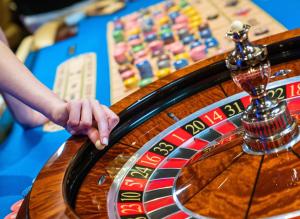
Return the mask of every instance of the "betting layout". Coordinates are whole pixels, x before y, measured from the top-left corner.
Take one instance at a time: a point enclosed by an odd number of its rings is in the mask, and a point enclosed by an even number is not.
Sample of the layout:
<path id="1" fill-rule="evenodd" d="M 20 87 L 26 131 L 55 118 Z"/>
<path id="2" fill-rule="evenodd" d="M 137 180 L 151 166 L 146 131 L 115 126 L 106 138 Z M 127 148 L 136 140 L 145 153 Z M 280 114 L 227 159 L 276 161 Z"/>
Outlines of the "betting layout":
<path id="1" fill-rule="evenodd" d="M 150 83 L 190 64 L 228 50 L 232 48 L 233 44 L 224 37 L 228 27 L 232 21 L 238 19 L 253 26 L 253 30 L 250 34 L 251 39 L 255 40 L 262 37 L 285 31 L 286 29 L 265 12 L 252 2 L 247 0 L 230 0 L 226 1 L 210 0 L 205 1 L 195 0 L 176 0 L 172 1 L 167 1 L 141 10 L 132 14 L 119 18 L 108 24 L 108 37 L 110 64 L 111 90 L 111 102 L 114 103 L 141 87 L 145 86 Z"/>
<path id="2" fill-rule="evenodd" d="M 226 143 L 231 143 L 240 138 L 241 130 L 240 116 L 250 102 L 250 97 L 245 93 L 240 93 L 202 109 L 181 120 L 167 129 L 144 145 L 123 167 L 116 177 L 110 189 L 108 201 L 109 213 L 110 218 L 154 218 L 184 218 L 197 217 L 207 210 L 205 206 L 211 206 L 204 199 L 201 205 L 194 205 L 193 198 L 195 194 L 209 184 L 213 184 L 214 180 L 218 180 L 217 176 L 238 159 L 243 156 L 239 165 L 245 168 L 249 167 L 255 176 L 259 165 L 267 165 L 278 158 L 270 156 L 254 156 L 243 153 L 240 142 L 234 146 L 226 147 Z M 299 120 L 300 92 L 300 76 L 273 83 L 267 95 L 282 100 L 286 100 L 291 114 Z M 255 182 L 255 177 L 250 178 L 249 185 L 238 185 L 249 190 L 239 195 L 237 199 L 247 199 L 246 208 L 236 208 L 233 212 L 225 211 L 226 215 L 235 215 L 243 216 L 249 207 L 248 201 L 251 195 L 251 189 Z M 183 169 L 191 165 L 197 165 L 202 178 L 195 180 L 195 184 L 187 184 L 192 179 L 190 175 L 195 169 L 188 170 L 186 176 Z M 286 155 L 290 166 L 291 159 L 297 163 L 299 148 L 298 146 L 285 153 L 291 153 L 291 158 Z M 210 159 L 213 164 L 218 162 L 218 168 L 212 165 L 209 172 L 207 165 L 201 166 L 201 160 Z M 273 189 L 268 187 L 261 176 L 262 180 L 258 180 L 257 185 L 271 191 L 276 190 L 276 186 L 270 185 Z M 263 217 L 264 211 L 260 212 L 254 210 L 248 213 L 255 217 Z M 227 185 L 223 196 L 237 188 Z M 215 198 L 218 202 L 226 201 L 226 198 Z M 246 179 L 244 175 L 240 172 L 241 178 Z M 222 215 L 209 215 L 211 216 L 222 217 Z M 211 178 L 205 179 L 207 173 Z M 233 173 L 239 178 L 239 173 Z M 216 157 L 217 152 L 221 160 Z M 253 194 L 254 198 L 260 195 Z M 279 163 L 285 159 L 279 159 Z M 271 207 L 272 203 L 266 204 Z M 194 198 L 199 199 L 201 195 Z M 219 206 L 225 206 L 219 203 Z"/>
<path id="3" fill-rule="evenodd" d="M 66 101 L 82 99 L 94 99 L 96 96 L 96 71 L 97 66 L 96 63 L 96 53 L 86 53 L 74 57 L 64 62 L 57 67 L 54 85 L 53 90 L 60 98 Z M 51 122 L 49 122 L 44 125 L 44 131 L 51 132 L 56 131 L 64 129 L 63 128 Z"/>

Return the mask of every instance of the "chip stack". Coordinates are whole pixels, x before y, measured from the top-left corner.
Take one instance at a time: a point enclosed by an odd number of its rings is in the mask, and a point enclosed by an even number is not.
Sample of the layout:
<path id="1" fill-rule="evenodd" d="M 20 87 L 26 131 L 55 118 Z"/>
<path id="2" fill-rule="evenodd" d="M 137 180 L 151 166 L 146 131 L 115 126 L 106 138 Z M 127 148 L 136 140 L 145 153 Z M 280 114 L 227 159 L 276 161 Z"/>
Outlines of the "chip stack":
<path id="1" fill-rule="evenodd" d="M 121 65 L 119 68 L 119 72 L 124 84 L 127 89 L 131 89 L 137 87 L 138 85 L 138 78 L 135 74 L 135 73 L 131 68 L 131 66 L 127 64 L 128 65 L 124 64 L 126 65 Z"/>
<path id="2" fill-rule="evenodd" d="M 163 53 L 163 42 L 160 40 L 155 40 L 148 44 L 148 46 L 150 49 L 152 53 L 153 58 L 154 57 L 158 57 L 157 56 Z"/>
<path id="3" fill-rule="evenodd" d="M 206 49 L 205 45 L 201 44 L 200 44 L 196 42 L 197 43 L 193 43 L 191 47 L 190 55 L 191 59 L 195 62 L 203 59 L 206 57 Z"/>
<path id="4" fill-rule="evenodd" d="M 166 54 L 162 54 L 162 55 L 158 57 L 157 64 L 159 70 L 158 71 L 156 74 L 157 77 L 160 78 L 164 77 L 171 73 L 171 65 L 170 56 Z"/>
<path id="5" fill-rule="evenodd" d="M 124 35 L 123 30 L 115 29 L 113 32 L 113 36 L 115 43 L 123 42 L 124 40 Z"/>
<path id="6" fill-rule="evenodd" d="M 206 39 L 212 37 L 212 34 L 209 26 L 207 25 L 209 24 L 203 24 L 205 25 L 201 25 L 197 28 L 199 29 L 199 34 L 202 39 Z"/>
<path id="7" fill-rule="evenodd" d="M 155 79 L 164 77 L 173 71 L 184 68 L 191 62 L 195 62 L 206 58 L 208 54 L 212 54 L 217 51 L 213 48 L 218 48 L 218 42 L 213 35 L 208 23 L 203 23 L 202 16 L 194 5 L 193 1 L 185 0 L 166 0 L 164 2 L 149 8 L 140 9 L 139 11 L 122 18 L 115 19 L 113 25 L 113 36 L 115 44 L 114 58 L 119 65 L 119 72 L 125 86 L 129 88 L 138 86 L 142 87 L 150 83 Z M 207 19 L 211 15 L 211 20 L 216 16 L 216 12 L 204 13 Z"/>
<path id="8" fill-rule="evenodd" d="M 143 87 L 147 85 L 153 81 L 153 72 L 152 67 L 149 61 L 147 60 L 145 60 L 141 59 L 143 60 L 139 60 L 136 62 L 136 66 L 139 72 L 141 79 L 140 84 L 139 82 L 140 87 Z"/>

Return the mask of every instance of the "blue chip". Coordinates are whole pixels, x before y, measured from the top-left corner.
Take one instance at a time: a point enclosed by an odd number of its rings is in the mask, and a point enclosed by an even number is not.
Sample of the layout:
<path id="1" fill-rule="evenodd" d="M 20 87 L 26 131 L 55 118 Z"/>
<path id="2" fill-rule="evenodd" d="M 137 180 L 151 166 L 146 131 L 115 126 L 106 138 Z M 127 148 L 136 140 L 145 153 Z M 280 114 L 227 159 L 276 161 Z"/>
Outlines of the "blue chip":
<path id="1" fill-rule="evenodd" d="M 173 11 L 175 12 L 171 12 L 169 15 L 170 20 L 171 19 L 174 24 L 176 19 L 180 14 L 178 11 Z"/>
<path id="2" fill-rule="evenodd" d="M 175 69 L 178 70 L 188 65 L 188 60 L 184 59 L 182 59 L 175 61 L 174 64 Z"/>
<path id="3" fill-rule="evenodd" d="M 178 31 L 178 35 L 181 41 L 184 37 L 185 37 L 190 35 L 189 31 L 187 29 L 183 28 Z"/>
<path id="4" fill-rule="evenodd" d="M 185 37 L 184 37 L 182 41 L 184 45 L 186 45 L 192 42 L 193 40 L 194 42 L 194 35 L 189 35 Z"/>
<path id="5" fill-rule="evenodd" d="M 149 34 L 148 33 L 145 37 L 145 41 L 147 42 L 151 42 L 157 39 L 157 35 L 153 33 Z"/>
<path id="6" fill-rule="evenodd" d="M 173 33 L 171 32 L 166 32 L 161 34 L 161 39 L 164 41 L 171 39 L 173 39 Z"/>
<path id="7" fill-rule="evenodd" d="M 201 30 L 199 34 L 200 34 L 200 37 L 204 39 L 212 37 L 212 34 L 210 29 L 208 28 Z"/>
<path id="8" fill-rule="evenodd" d="M 137 69 L 138 68 L 140 75 L 142 79 L 146 78 L 150 78 L 153 77 L 152 67 L 149 61 L 148 60 L 144 60 L 136 64 Z"/>
<path id="9" fill-rule="evenodd" d="M 143 24 L 142 29 L 144 33 L 148 33 L 152 31 L 153 29 L 151 25 Z"/>
<path id="10" fill-rule="evenodd" d="M 168 24 L 163 24 L 165 25 L 161 26 L 161 30 L 166 29 L 170 29 L 172 27 Z"/>
<path id="11" fill-rule="evenodd" d="M 143 21 L 144 24 L 152 26 L 154 25 L 154 22 L 152 18 L 145 18 Z"/>
<path id="12" fill-rule="evenodd" d="M 135 39 L 139 39 L 141 37 L 138 35 L 133 35 L 129 36 L 128 40 L 130 41 Z"/>
<path id="13" fill-rule="evenodd" d="M 123 30 L 124 28 L 124 26 L 120 23 L 116 23 L 114 26 L 114 30 Z"/>
<path id="14" fill-rule="evenodd" d="M 192 49 L 197 47 L 203 44 L 202 43 L 200 40 L 196 40 L 192 42 L 190 48 Z"/>
<path id="15" fill-rule="evenodd" d="M 205 44 L 207 48 L 217 47 L 218 45 L 218 40 L 217 42 L 216 38 L 212 37 L 205 39 Z"/>

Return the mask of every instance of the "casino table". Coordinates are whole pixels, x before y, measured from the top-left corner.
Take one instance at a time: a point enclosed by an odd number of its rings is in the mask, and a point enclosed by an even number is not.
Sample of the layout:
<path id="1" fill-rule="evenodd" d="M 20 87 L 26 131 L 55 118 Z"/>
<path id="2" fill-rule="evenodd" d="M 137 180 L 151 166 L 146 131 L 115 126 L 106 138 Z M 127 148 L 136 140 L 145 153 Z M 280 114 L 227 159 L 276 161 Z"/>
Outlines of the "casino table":
<path id="1" fill-rule="evenodd" d="M 275 154 L 256 155 L 246 153 L 241 150 L 242 138 L 240 116 L 250 101 L 250 97 L 233 83 L 224 61 L 226 54 L 222 54 L 180 70 L 165 79 L 157 81 L 124 99 L 111 107 L 120 115 L 120 124 L 112 133 L 109 146 L 103 151 L 97 151 L 87 138 L 72 138 L 62 145 L 46 164 L 37 177 L 30 193 L 26 198 L 19 213 L 20 218 L 27 216 L 31 218 L 108 218 L 199 218 L 206 217 L 229 218 L 255 218 L 275 216 L 288 218 L 299 216 L 299 201 L 298 197 L 299 185 L 298 173 L 300 166 L 299 143 L 292 148 Z M 273 73 L 283 69 L 289 69 L 293 72 L 282 78 L 275 78 L 269 86 L 268 95 L 282 100 L 286 99 L 291 113 L 299 125 L 300 93 L 299 61 L 300 55 L 300 30 L 296 29 L 260 40 L 259 43 L 267 44 L 268 54 Z"/>
<path id="2" fill-rule="evenodd" d="M 25 130 L 15 123 L 12 132 L 6 140 L 0 147 L 0 200 L 1 206 L 0 217 L 7 214 L 11 205 L 16 201 L 24 198 L 30 190 L 31 186 L 42 167 L 46 165 L 38 179 L 45 179 L 36 182 L 36 187 L 52 190 L 50 186 L 60 186 L 62 182 L 64 186 L 63 196 L 67 199 L 66 206 L 63 199 L 58 201 L 53 198 L 62 194 L 49 194 L 48 191 L 33 190 L 29 198 L 42 199 L 49 201 L 47 206 L 57 206 L 48 214 L 59 215 L 65 208 L 66 214 L 72 217 L 74 205 L 79 215 L 99 215 L 107 211 L 105 202 L 107 193 L 100 193 L 103 189 L 91 183 L 104 181 L 103 186 L 108 191 L 110 185 L 119 168 L 141 147 L 148 141 L 162 132 L 177 121 L 204 107 L 212 104 L 238 92 L 230 82 L 224 82 L 228 79 L 228 73 L 220 74 L 225 72 L 222 60 L 225 56 L 218 56 L 190 67 L 148 86 L 114 106 L 112 108 L 122 116 L 121 124 L 112 136 L 109 149 L 105 153 L 95 151 L 90 143 L 81 138 L 73 138 L 65 144 L 65 140 L 71 136 L 65 131 L 46 133 L 40 128 Z M 126 8 L 113 15 L 83 19 L 79 24 L 79 34 L 74 37 L 34 52 L 30 53 L 25 62 L 26 66 L 34 73 L 36 77 L 49 87 L 53 87 L 55 70 L 60 63 L 71 56 L 68 52 L 70 47 L 76 47 L 74 55 L 94 51 L 97 55 L 97 88 L 96 97 L 103 104 L 110 105 L 107 46 L 105 36 L 107 22 L 112 20 L 116 16 L 121 16 L 159 2 L 155 0 L 149 1 L 134 1 L 127 4 Z M 271 1 L 255 0 L 257 4 L 282 23 L 288 29 L 299 27 L 297 8 L 299 2 L 295 0 L 283 5 L 281 0 Z M 284 65 L 296 70 L 296 62 L 288 62 L 295 59 L 294 52 L 290 57 L 282 51 L 291 47 L 283 47 L 281 52 L 273 46 L 274 52 L 272 57 L 273 63 L 279 65 L 275 69 L 285 68 Z M 300 35 L 298 30 L 288 34 L 284 34 L 266 39 L 265 43 L 273 43 Z M 33 216 L 39 215 L 39 204 L 34 199 L 30 207 Z M 57 171 L 53 185 L 51 185 L 52 178 L 46 178 Z M 182 77 L 194 72 L 193 77 Z M 71 156 L 75 156 L 73 162 L 69 165 Z M 187 86 L 188 83 L 197 82 L 192 86 Z M 75 194 L 82 183 L 78 195 Z M 201 69 L 206 73 L 198 74 Z M 95 162 L 101 157 L 100 162 Z M 167 110 L 169 106 L 173 110 Z M 46 196 L 40 195 L 44 192 Z M 218 86 L 221 82 L 223 86 Z M 49 199 L 44 197 L 53 197 Z"/>

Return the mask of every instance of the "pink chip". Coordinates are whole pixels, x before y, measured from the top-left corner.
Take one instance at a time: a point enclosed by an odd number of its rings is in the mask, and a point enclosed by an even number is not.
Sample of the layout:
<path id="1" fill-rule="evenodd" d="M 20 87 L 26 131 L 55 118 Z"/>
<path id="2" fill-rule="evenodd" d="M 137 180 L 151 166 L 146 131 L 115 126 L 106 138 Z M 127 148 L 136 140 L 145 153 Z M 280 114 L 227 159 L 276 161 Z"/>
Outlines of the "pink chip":
<path id="1" fill-rule="evenodd" d="M 126 17 L 127 22 L 132 22 L 137 21 L 139 17 L 139 13 L 133 13 L 127 16 Z"/>
<path id="2" fill-rule="evenodd" d="M 125 80 L 135 75 L 135 72 L 131 70 L 130 70 L 123 72 L 121 75 L 122 79 Z"/>
<path id="3" fill-rule="evenodd" d="M 200 45 L 200 46 L 194 48 L 190 51 L 190 55 L 193 61 L 198 61 L 205 58 L 206 56 L 205 46 L 204 45 Z"/>
<path id="4" fill-rule="evenodd" d="M 126 52 L 126 50 L 122 48 L 116 48 L 113 54 L 113 55 L 115 59 L 118 64 L 121 64 L 127 61 Z"/>
<path id="5" fill-rule="evenodd" d="M 172 27 L 173 31 L 177 31 L 181 29 L 188 29 L 188 27 L 187 23 L 180 23 L 178 24 L 174 24 Z"/>
<path id="6" fill-rule="evenodd" d="M 135 22 L 129 22 L 125 23 L 125 29 L 126 31 L 130 31 L 132 29 L 136 28 L 140 28 L 140 24 L 139 26 L 138 22 L 134 21 Z"/>
<path id="7" fill-rule="evenodd" d="M 142 50 L 134 54 L 134 58 L 137 59 L 139 59 L 145 57 L 147 55 L 147 51 L 146 50 Z"/>
<path id="8" fill-rule="evenodd" d="M 140 39 L 134 39 L 130 41 L 129 42 L 130 47 L 131 46 L 135 46 L 141 44 L 142 44 L 142 40 Z"/>
<path id="9" fill-rule="evenodd" d="M 175 22 L 177 24 L 185 23 L 186 25 L 188 22 L 188 18 L 184 15 L 178 15 L 180 16 L 176 17 Z"/>
<path id="10" fill-rule="evenodd" d="M 156 17 L 154 18 L 158 20 L 166 16 L 166 14 L 162 12 L 159 13 L 154 15 Z"/>
<path id="11" fill-rule="evenodd" d="M 121 42 L 117 44 L 116 45 L 115 49 L 122 49 L 127 50 L 128 48 L 127 44 L 125 42 Z"/>
<path id="12" fill-rule="evenodd" d="M 179 54 L 184 52 L 184 45 L 179 41 L 176 42 L 171 44 L 169 48 L 171 52 L 175 55 Z"/>
<path id="13" fill-rule="evenodd" d="M 153 34 L 155 35 L 156 34 L 156 30 L 154 26 L 151 31 L 146 33 L 144 33 L 144 35 L 145 39 L 148 35 Z"/>
<path id="14" fill-rule="evenodd" d="M 156 41 L 153 41 L 148 45 L 152 52 L 160 49 L 163 47 L 163 42 L 159 40 L 154 40 Z"/>

